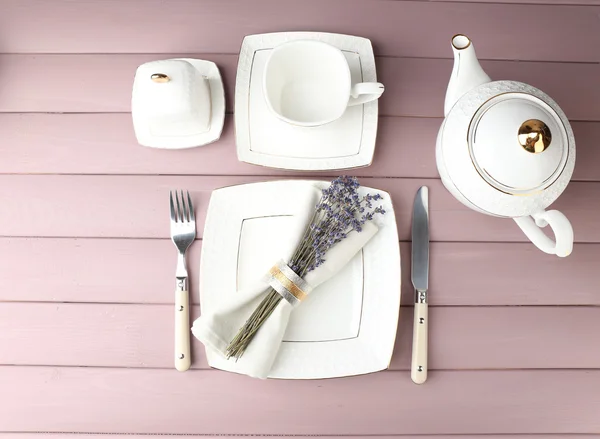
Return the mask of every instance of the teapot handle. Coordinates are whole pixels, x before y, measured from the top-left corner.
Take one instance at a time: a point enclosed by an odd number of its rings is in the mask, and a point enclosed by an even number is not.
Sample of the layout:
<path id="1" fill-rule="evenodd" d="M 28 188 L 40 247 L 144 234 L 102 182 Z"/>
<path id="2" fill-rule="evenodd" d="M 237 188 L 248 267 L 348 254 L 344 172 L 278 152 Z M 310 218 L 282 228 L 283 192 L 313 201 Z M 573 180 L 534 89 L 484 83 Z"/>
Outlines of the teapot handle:
<path id="1" fill-rule="evenodd" d="M 513 218 L 518 225 L 533 244 L 543 251 L 549 254 L 555 254 L 560 257 L 566 257 L 572 252 L 574 237 L 573 229 L 571 224 L 564 214 L 556 210 L 545 211 L 543 210 L 530 216 Z M 554 241 L 545 234 L 541 228 L 545 227 L 549 224 L 554 233 L 556 241 Z"/>

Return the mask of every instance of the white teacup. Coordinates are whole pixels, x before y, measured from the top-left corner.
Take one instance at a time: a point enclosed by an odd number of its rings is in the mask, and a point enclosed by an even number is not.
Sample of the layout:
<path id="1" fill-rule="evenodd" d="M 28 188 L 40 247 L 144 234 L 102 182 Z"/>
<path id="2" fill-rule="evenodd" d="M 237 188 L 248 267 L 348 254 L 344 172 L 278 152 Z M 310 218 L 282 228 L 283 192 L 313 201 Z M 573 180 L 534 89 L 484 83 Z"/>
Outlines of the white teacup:
<path id="1" fill-rule="evenodd" d="M 348 106 L 359 105 L 379 98 L 384 90 L 383 84 L 367 82 L 352 85 L 350 69 L 343 53 L 338 49 L 326 43 L 314 40 L 298 40 L 280 44 L 272 52 L 266 63 L 263 80 L 263 88 L 268 108 L 281 119 L 289 123 L 301 126 L 317 126 L 333 122 L 342 116 Z"/>

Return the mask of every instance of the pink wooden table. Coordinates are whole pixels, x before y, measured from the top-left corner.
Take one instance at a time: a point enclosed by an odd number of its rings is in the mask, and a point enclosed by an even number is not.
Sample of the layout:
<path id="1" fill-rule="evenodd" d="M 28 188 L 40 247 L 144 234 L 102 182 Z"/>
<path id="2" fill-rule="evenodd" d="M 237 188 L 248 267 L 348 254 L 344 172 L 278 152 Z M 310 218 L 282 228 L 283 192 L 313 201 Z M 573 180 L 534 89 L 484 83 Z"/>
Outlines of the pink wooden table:
<path id="1" fill-rule="evenodd" d="M 560 435 L 567 438 L 600 433 L 600 47 L 600 0 L 461 1 L 339 0 L 173 0 L 0 0 L 0 439 L 37 439 L 45 432 L 141 434 L 350 436 L 451 435 Z M 136 144 L 130 118 L 130 92 L 135 68 L 142 62 L 184 54 L 217 62 L 222 72 L 231 113 L 237 54 L 244 34 L 288 30 L 317 30 L 355 34 L 373 39 L 380 80 L 388 86 L 380 105 L 380 128 L 374 165 L 352 172 L 368 184 L 391 192 L 397 209 L 403 261 L 403 301 L 396 350 L 389 371 L 360 377 L 314 381 L 260 381 L 208 369 L 201 344 L 193 343 L 193 370 L 181 375 L 172 369 L 174 248 L 168 238 L 167 194 L 170 188 L 189 188 L 199 211 L 199 239 L 192 249 L 192 288 L 196 287 L 204 215 L 211 190 L 220 186 L 292 176 L 288 173 L 237 162 L 231 114 L 220 142 L 202 148 L 178 152 L 146 149 Z M 563 260 L 537 252 L 511 221 L 488 218 L 465 209 L 442 188 L 435 169 L 434 144 L 451 64 L 450 37 L 459 31 L 470 35 L 491 78 L 523 80 L 553 95 L 572 120 L 579 147 L 574 181 L 555 205 L 572 219 L 577 241 L 572 256 Z M 409 376 L 412 311 L 410 278 L 410 215 L 414 193 L 422 183 L 431 187 L 431 376 L 425 386 L 413 386 Z"/>

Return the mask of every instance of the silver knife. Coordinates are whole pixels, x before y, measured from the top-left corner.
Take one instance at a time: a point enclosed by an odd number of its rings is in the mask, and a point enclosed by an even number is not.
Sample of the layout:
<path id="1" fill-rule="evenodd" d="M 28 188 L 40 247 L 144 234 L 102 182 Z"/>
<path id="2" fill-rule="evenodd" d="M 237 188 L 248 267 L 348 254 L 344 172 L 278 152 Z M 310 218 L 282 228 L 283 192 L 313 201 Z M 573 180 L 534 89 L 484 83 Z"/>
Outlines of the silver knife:
<path id="1" fill-rule="evenodd" d="M 428 324 L 428 286 L 429 264 L 429 225 L 428 190 L 427 186 L 422 186 L 418 191 L 414 201 L 412 225 L 412 253 L 411 278 L 415 291 L 415 297 L 411 377 L 414 383 L 421 384 L 425 382 L 427 378 Z"/>

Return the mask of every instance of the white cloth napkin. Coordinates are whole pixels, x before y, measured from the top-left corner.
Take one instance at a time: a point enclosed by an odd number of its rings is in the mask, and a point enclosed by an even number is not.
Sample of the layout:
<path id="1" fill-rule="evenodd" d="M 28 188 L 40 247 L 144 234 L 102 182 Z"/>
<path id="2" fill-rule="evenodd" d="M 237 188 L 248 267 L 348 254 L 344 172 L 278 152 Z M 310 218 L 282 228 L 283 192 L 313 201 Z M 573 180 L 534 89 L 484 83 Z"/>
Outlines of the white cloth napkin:
<path id="1" fill-rule="evenodd" d="M 257 280 L 252 286 L 234 294 L 225 293 L 220 295 L 224 299 L 206 311 L 202 309 L 202 316 L 195 321 L 192 328 L 194 336 L 204 343 L 207 350 L 212 350 L 224 356 L 228 345 L 264 297 L 270 288 L 265 279 L 265 273 L 256 273 Z M 238 360 L 230 359 L 228 370 L 262 379 L 267 378 L 278 353 L 293 307 L 283 297 L 277 307 L 256 334 L 243 355 Z M 304 280 L 314 288 L 331 278 L 347 264 L 378 231 L 377 226 L 371 222 L 367 222 L 360 233 L 353 232 L 326 253 L 324 263 L 304 276 Z M 289 235 L 281 238 L 289 241 L 289 254 L 282 254 L 284 261 L 288 262 L 303 235 L 318 199 L 314 192 L 298 204 L 306 214 L 296 216 L 296 226 L 291 229 Z"/>

